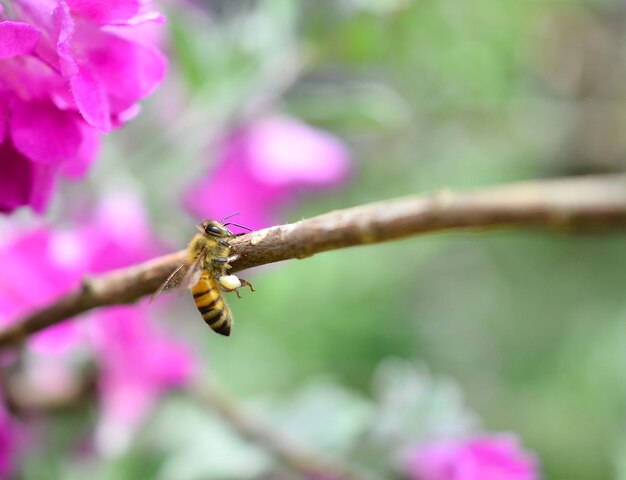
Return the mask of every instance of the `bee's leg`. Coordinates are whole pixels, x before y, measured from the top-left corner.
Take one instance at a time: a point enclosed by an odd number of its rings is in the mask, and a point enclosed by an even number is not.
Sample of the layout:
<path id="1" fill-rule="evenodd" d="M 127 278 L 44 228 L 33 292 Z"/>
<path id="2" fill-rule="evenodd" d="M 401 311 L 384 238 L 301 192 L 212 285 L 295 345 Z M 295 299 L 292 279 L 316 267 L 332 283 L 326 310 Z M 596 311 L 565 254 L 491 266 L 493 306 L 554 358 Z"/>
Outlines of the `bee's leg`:
<path id="1" fill-rule="evenodd" d="M 234 275 L 223 275 L 218 278 L 218 282 L 221 289 L 226 292 L 235 292 L 238 298 L 242 298 L 238 290 L 240 288 L 243 286 L 249 287 L 251 291 L 255 291 L 252 285 L 248 281 L 241 279 Z"/>
<path id="2" fill-rule="evenodd" d="M 240 298 L 241 298 L 240 293 L 239 295 L 238 288 L 240 287 L 231 288 L 221 283 L 219 285 L 220 290 L 226 293 L 236 293 L 237 297 Z"/>
<path id="3" fill-rule="evenodd" d="M 242 286 L 246 286 L 250 288 L 251 292 L 254 292 L 255 290 L 250 282 L 249 282 L 245 280 L 240 278 L 239 281 L 241 282 Z"/>
<path id="4" fill-rule="evenodd" d="M 236 261 L 240 256 L 241 255 L 236 254 L 226 258 L 226 261 L 221 260 L 221 263 L 225 263 L 225 269 L 228 270 L 232 268 L 233 267 L 229 264 L 232 262 Z M 218 258 L 222 259 L 225 257 L 220 257 Z"/>

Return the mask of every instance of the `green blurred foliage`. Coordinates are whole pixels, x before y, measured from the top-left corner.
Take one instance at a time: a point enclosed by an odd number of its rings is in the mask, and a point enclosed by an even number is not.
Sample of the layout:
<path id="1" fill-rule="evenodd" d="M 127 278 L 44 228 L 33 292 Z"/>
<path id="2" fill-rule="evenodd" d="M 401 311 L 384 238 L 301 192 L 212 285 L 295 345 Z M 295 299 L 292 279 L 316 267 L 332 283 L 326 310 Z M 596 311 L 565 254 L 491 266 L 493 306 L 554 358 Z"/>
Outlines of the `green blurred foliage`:
<path id="1" fill-rule="evenodd" d="M 211 162 L 210 141 L 245 115 L 247 107 L 269 92 L 261 111 L 283 111 L 332 131 L 348 141 L 354 154 L 354 173 L 349 185 L 321 197 L 309 197 L 280 215 L 286 221 L 375 200 L 447 188 L 464 188 L 575 173 L 617 171 L 624 166 L 624 10 L 617 1 L 503 2 L 499 0 L 336 0 L 327 2 L 268 0 L 177 4 L 169 14 L 172 64 L 169 82 L 146 106 L 145 114 L 123 132 L 113 135 L 91 186 L 100 191 L 122 181 L 137 186 L 146 196 L 158 232 L 182 248 L 195 221 L 182 214 L 174 195 Z M 626 245 L 622 236 L 572 237 L 513 231 L 504 233 L 440 234 L 328 253 L 255 270 L 247 275 L 258 291 L 230 301 L 236 320 L 234 335 L 227 340 L 208 333 L 190 302 L 178 301 L 179 313 L 163 320 L 207 354 L 207 367 L 226 387 L 245 399 L 267 396 L 282 404 L 321 375 L 328 375 L 359 399 L 338 402 L 339 418 L 328 406 L 303 417 L 331 424 L 350 417 L 372 394 L 372 378 L 378 365 L 391 356 L 424 365 L 459 382 L 486 431 L 516 431 L 526 447 L 538 453 L 547 478 L 590 479 L 626 478 L 625 418 L 626 406 L 626 304 L 622 286 L 626 284 Z M 208 478 L 208 471 L 219 472 L 213 478 L 247 478 L 228 462 L 240 456 L 261 473 L 269 460 L 254 447 L 240 443 L 215 419 L 207 418 L 185 399 L 172 399 L 161 409 L 134 448 L 109 474 L 117 478 L 148 478 L 154 470 L 163 478 Z M 180 110 L 164 119 L 159 110 L 172 99 L 182 101 Z M 223 465 L 206 456 L 204 446 L 221 447 Z M 292 419 L 299 416 L 285 407 L 276 408 Z M 133 138 L 157 139 L 139 147 Z M 334 396 L 322 388 L 320 403 Z M 29 478 L 44 478 L 35 469 Z"/>

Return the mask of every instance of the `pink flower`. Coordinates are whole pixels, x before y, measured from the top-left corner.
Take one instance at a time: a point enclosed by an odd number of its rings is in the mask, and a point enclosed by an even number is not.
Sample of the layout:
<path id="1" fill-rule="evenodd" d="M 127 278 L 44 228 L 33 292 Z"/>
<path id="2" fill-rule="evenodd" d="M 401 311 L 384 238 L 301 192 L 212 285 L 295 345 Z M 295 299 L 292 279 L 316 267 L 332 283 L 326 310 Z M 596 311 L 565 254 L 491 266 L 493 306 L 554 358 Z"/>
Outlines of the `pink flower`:
<path id="1" fill-rule="evenodd" d="M 521 450 L 516 438 L 512 435 L 500 435 L 480 437 L 464 440 L 436 441 L 419 445 L 413 448 L 408 457 L 407 468 L 410 480 L 539 480 L 539 471 L 533 456 Z"/>
<path id="2" fill-rule="evenodd" d="M 23 205 L 30 205 L 36 212 L 42 212 L 49 201 L 57 176 L 61 173 L 72 178 L 82 177 L 99 151 L 99 132 L 106 132 L 122 124 L 137 109 L 137 101 L 151 93 L 161 81 L 165 70 L 165 58 L 154 48 L 133 37 L 134 26 L 146 21 L 161 21 L 161 16 L 143 12 L 143 0 L 14 0 L 8 9 L 0 10 L 0 212 L 10 212 Z"/>
<path id="3" fill-rule="evenodd" d="M 275 216 L 277 210 L 292 203 L 297 194 L 307 191 L 332 187 L 346 180 L 350 169 L 348 148 L 338 138 L 288 117 L 269 117 L 239 129 L 226 138 L 218 152 L 216 167 L 208 175 L 189 190 L 184 200 L 187 209 L 198 218 L 218 218 L 238 211 L 242 212 L 241 219 L 250 229 L 270 226 L 276 221 Z"/>
<path id="4" fill-rule="evenodd" d="M 0 272 L 0 326 L 11 323 L 33 309 L 44 305 L 79 285 L 83 276 L 125 266 L 156 256 L 160 251 L 150 231 L 143 208 L 135 197 L 119 194 L 106 200 L 91 213 L 90 220 L 79 228 L 63 231 L 41 227 L 25 232 L 16 232 L 0 251 L 0 261 L 4 267 Z M 61 352 L 79 342 L 80 334 L 74 322 L 65 322 L 36 335 L 31 346 L 43 353 Z"/>
<path id="5" fill-rule="evenodd" d="M 101 374 L 99 385 L 102 411 L 97 433 L 97 442 L 101 450 L 107 454 L 114 455 L 125 451 L 132 439 L 133 434 L 164 392 L 171 389 L 184 386 L 191 378 L 195 368 L 192 352 L 188 347 L 160 332 L 149 322 L 149 310 L 144 306 L 134 307 L 115 307 L 98 314 L 93 325 L 93 342 Z"/>
<path id="6" fill-rule="evenodd" d="M 96 311 L 78 322 L 68 321 L 38 334 L 30 341 L 32 368 L 40 370 L 54 364 L 54 376 L 28 375 L 43 391 L 53 391 L 57 388 L 49 382 L 65 382 L 75 374 L 62 372 L 62 362 L 78 350 L 91 352 L 99 368 L 98 387 L 102 409 L 97 435 L 100 446 L 109 453 L 118 453 L 127 447 L 133 434 L 159 398 L 169 390 L 180 387 L 192 378 L 195 362 L 190 349 L 164 332 L 153 323 L 148 306 L 116 307 Z M 48 303 L 79 284 L 83 276 L 125 266 L 153 257 L 159 253 L 159 246 L 152 234 L 141 204 L 133 196 L 119 194 L 102 203 L 90 215 L 87 223 L 75 229 L 59 231 L 41 227 L 25 233 L 13 232 L 13 237 L 0 247 L 0 261 L 5 266 L 0 271 L 0 324 L 11 323 L 35 307 Z"/>
<path id="7" fill-rule="evenodd" d="M 79 241 L 74 232 L 54 232 L 42 227 L 24 232 L 13 232 L 13 236 L 0 250 L 0 263 L 4 266 L 0 272 L 0 326 L 10 324 L 33 309 L 44 305 L 79 284 L 82 272 L 86 267 L 87 263 Z M 61 325 L 55 326 L 35 338 L 35 346 L 49 353 L 65 349 L 75 342 L 74 334 L 75 328 L 73 322 L 67 322 Z"/>

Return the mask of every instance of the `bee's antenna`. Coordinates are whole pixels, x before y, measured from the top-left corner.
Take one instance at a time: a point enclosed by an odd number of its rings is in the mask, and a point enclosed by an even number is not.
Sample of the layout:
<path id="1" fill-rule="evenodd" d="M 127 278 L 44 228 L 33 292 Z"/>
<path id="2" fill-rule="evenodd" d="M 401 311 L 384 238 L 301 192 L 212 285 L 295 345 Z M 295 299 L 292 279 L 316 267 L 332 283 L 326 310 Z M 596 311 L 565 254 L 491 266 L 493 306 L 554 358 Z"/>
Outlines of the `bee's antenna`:
<path id="1" fill-rule="evenodd" d="M 240 212 L 236 212 L 234 213 L 229 215 L 221 219 L 220 224 L 224 224 L 224 221 L 237 215 L 239 215 Z"/>
<path id="2" fill-rule="evenodd" d="M 237 226 L 238 227 L 249 231 L 252 232 L 253 230 L 249 228 L 239 224 L 231 222 L 230 222 L 223 225 L 225 227 L 231 225 Z"/>

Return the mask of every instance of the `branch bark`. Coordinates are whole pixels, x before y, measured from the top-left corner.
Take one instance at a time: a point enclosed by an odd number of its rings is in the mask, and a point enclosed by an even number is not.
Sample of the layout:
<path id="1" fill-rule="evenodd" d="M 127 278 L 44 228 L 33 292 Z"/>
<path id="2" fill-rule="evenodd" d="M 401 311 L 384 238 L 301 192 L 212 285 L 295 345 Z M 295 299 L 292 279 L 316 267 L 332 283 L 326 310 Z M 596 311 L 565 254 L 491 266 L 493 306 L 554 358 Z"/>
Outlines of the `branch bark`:
<path id="1" fill-rule="evenodd" d="M 609 230 L 626 229 L 626 174 L 617 174 L 519 183 L 467 192 L 438 191 L 430 194 L 383 201 L 332 212 L 290 224 L 275 226 L 238 237 L 233 242 L 233 252 L 240 257 L 232 264 L 233 272 L 270 263 L 297 258 L 305 258 L 324 251 L 391 240 L 414 235 L 449 230 L 483 230 L 507 228 L 531 228 L 563 233 L 605 232 Z M 30 335 L 69 318 L 102 306 L 131 303 L 153 292 L 184 259 L 185 251 L 180 251 L 147 262 L 84 279 L 82 287 L 71 292 L 0 331 L 0 348 L 19 343 Z"/>

